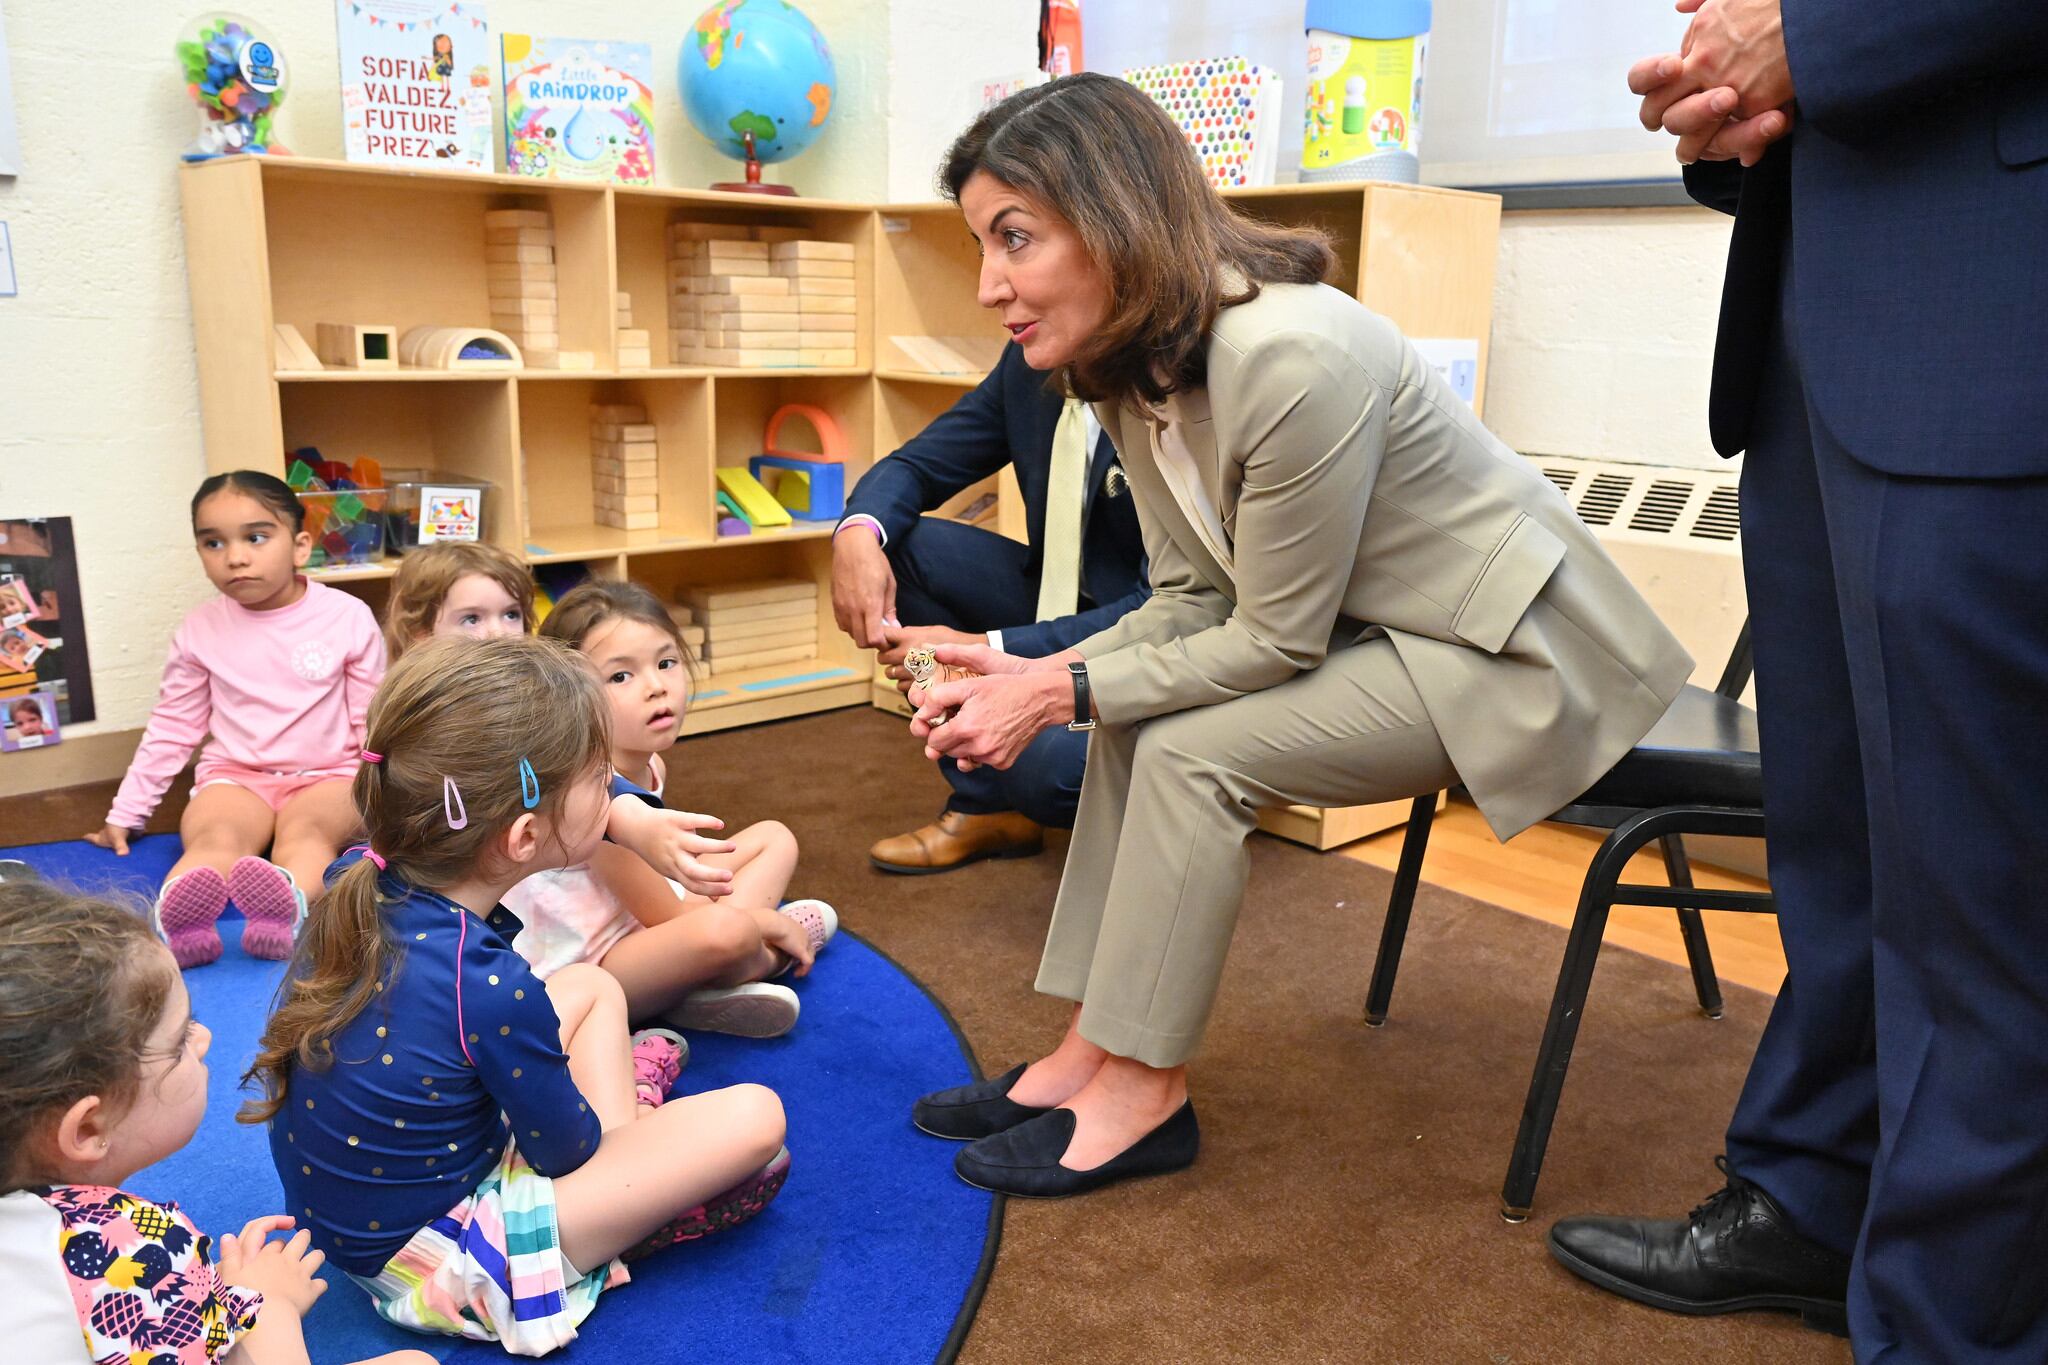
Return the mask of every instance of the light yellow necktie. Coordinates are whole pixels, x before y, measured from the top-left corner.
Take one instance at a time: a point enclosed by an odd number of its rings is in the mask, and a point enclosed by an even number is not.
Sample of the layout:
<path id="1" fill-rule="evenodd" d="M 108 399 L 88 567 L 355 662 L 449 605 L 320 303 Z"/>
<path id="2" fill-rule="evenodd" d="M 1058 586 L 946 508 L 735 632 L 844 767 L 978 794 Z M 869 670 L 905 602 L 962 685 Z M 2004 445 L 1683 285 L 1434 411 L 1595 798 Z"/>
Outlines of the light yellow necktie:
<path id="1" fill-rule="evenodd" d="M 1085 406 L 1080 400 L 1067 400 L 1054 432 L 1045 513 L 1040 591 L 1036 616 L 1042 621 L 1073 614 L 1078 602 L 1081 550 L 1081 528 L 1085 486 L 1089 463 Z"/>

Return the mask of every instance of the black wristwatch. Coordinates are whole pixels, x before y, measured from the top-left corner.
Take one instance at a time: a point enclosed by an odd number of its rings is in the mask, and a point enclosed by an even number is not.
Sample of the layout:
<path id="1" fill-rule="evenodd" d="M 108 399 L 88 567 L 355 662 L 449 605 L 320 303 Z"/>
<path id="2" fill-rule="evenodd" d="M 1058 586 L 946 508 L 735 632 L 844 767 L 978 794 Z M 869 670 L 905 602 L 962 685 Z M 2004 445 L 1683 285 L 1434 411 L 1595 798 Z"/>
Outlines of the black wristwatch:
<path id="1" fill-rule="evenodd" d="M 1068 730 L 1076 732 L 1092 731 L 1098 724 L 1092 713 L 1089 681 L 1085 661 L 1074 661 L 1067 665 L 1073 683 L 1075 708 L 1074 719 L 1067 726 Z"/>

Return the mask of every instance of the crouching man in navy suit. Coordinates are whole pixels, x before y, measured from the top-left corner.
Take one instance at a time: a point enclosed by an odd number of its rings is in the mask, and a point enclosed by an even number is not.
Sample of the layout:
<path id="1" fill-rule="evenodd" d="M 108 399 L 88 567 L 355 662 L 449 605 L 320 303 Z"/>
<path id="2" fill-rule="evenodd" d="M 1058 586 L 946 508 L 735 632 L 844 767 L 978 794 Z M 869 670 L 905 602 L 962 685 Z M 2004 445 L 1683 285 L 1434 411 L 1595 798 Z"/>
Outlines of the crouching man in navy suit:
<path id="1" fill-rule="evenodd" d="M 899 451 L 877 462 L 857 483 L 834 537 L 833 596 L 837 623 L 863 647 L 876 649 L 900 684 L 908 685 L 900 665 L 906 649 L 921 644 L 984 643 L 1018 656 L 1040 657 L 1058 652 L 1114 623 L 1150 595 L 1139 525 L 1114 447 L 1084 403 L 1063 401 L 1012 344 L 986 379 Z M 961 771 L 949 757 L 939 765 L 953 792 L 936 822 L 874 844 L 870 859 L 882 870 L 910 875 L 943 872 L 983 858 L 1027 856 L 1041 851 L 1043 826 L 1072 827 L 1086 758 L 1086 735 L 1061 728 L 1041 734 L 1010 768 Z M 1013 467 L 1026 509 L 1028 543 L 948 519 L 921 515 L 1006 466 Z"/>

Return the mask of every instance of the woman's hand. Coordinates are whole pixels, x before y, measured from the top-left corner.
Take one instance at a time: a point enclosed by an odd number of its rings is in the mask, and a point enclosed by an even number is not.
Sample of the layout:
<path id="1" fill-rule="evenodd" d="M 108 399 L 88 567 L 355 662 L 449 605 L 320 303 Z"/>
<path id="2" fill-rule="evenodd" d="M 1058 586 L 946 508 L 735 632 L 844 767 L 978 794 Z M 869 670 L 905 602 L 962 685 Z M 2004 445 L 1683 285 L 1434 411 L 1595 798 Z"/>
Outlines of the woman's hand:
<path id="1" fill-rule="evenodd" d="M 270 1215 L 251 1220 L 239 1234 L 224 1234 L 218 1243 L 217 1270 L 223 1282 L 260 1292 L 264 1297 L 263 1315 L 280 1308 L 303 1318 L 328 1286 L 316 1277 L 325 1260 L 322 1251 L 309 1250 L 310 1232 L 301 1229 L 287 1242 L 266 1241 L 269 1233 L 293 1228 L 295 1219 L 285 1215 Z"/>
<path id="2" fill-rule="evenodd" d="M 85 837 L 86 841 L 99 847 L 112 850 L 119 856 L 128 856 L 130 837 L 139 832 L 108 823 L 99 830 L 88 833 Z"/>
<path id="3" fill-rule="evenodd" d="M 964 772 L 984 765 L 1007 769 L 1040 732 L 1066 718 L 1071 709 L 1072 686 L 1063 667 L 1055 671 L 1037 667 L 1017 667 L 975 678 L 937 684 L 927 691 L 911 724 L 912 735 L 924 741 L 927 758 L 951 755 Z M 985 649 L 966 648 L 953 651 L 956 655 L 991 655 L 1000 660 L 1007 657 Z M 962 657 L 944 660 L 974 667 L 976 659 Z M 1044 661 L 1014 660 L 1017 665 L 1033 665 Z"/>

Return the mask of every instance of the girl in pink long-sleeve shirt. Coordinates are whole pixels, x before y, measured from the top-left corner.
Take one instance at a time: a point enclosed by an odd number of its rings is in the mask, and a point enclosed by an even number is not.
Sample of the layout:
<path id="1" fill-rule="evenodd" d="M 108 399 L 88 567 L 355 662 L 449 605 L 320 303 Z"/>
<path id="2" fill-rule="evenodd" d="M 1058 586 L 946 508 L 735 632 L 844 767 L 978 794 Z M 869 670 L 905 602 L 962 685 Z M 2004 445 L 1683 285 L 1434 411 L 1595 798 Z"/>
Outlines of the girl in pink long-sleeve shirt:
<path id="1" fill-rule="evenodd" d="M 245 916 L 242 946 L 254 956 L 288 958 L 306 902 L 300 887 L 320 888 L 324 871 L 359 825 L 349 786 L 357 768 L 367 708 L 385 668 L 385 651 L 375 617 L 359 600 L 299 575 L 312 549 L 297 496 L 281 479 L 254 471 L 236 471 L 203 481 L 192 503 L 194 535 L 205 572 L 222 595 L 191 611 L 174 635 L 156 707 L 103 828 L 87 838 L 125 856 L 129 837 L 144 824 L 196 746 L 211 735 L 197 765 L 193 795 L 179 827 L 185 850 L 165 880 L 156 904 L 156 925 L 182 968 L 213 962 L 223 951 L 215 923 L 231 899 Z"/>

